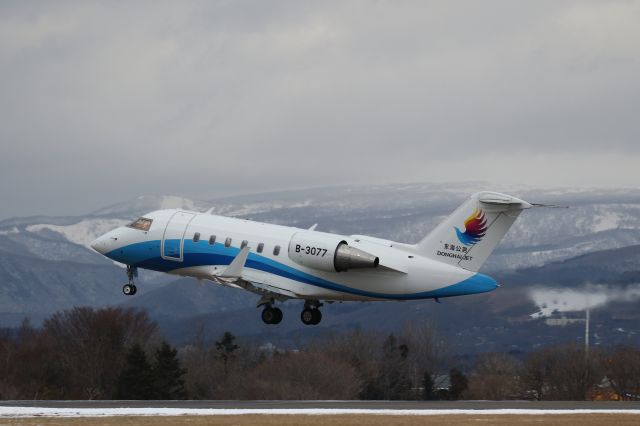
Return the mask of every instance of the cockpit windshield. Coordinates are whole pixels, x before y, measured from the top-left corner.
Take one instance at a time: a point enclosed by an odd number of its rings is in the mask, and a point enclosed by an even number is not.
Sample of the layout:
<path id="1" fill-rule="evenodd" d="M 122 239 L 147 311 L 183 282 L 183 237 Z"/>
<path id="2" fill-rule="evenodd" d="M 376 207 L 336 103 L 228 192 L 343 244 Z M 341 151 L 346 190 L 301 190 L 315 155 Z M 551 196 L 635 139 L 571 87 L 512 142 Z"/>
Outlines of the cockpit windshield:
<path id="1" fill-rule="evenodd" d="M 154 220 L 142 217 L 137 219 L 133 222 L 127 225 L 128 227 L 140 230 L 147 231 L 149 230 L 151 225 L 153 221 Z"/>

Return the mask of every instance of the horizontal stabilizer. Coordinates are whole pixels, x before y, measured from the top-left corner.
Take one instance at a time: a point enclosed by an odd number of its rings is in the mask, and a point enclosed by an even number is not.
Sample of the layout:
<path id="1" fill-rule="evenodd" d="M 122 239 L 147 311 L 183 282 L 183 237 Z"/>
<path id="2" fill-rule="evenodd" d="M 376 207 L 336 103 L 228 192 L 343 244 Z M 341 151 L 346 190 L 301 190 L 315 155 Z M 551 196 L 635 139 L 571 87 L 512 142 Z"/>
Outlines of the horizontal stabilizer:
<path id="1" fill-rule="evenodd" d="M 549 204 L 533 203 L 531 203 L 532 206 L 538 208 L 564 208 L 568 209 L 569 207 L 570 206 L 565 206 Z"/>
<path id="2" fill-rule="evenodd" d="M 530 208 L 530 204 L 510 195 L 487 191 L 476 194 L 478 201 L 479 201 L 485 204 L 500 205 L 522 205 L 526 209 L 528 204 Z"/>

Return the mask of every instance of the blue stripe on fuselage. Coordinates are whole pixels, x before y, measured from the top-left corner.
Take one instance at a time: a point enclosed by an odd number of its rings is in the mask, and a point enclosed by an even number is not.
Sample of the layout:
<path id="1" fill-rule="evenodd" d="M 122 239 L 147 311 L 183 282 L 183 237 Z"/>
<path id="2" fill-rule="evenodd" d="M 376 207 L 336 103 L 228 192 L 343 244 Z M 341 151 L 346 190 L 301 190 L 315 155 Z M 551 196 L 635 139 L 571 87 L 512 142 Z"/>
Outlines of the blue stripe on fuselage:
<path id="1" fill-rule="evenodd" d="M 482 274 L 477 274 L 463 281 L 440 289 L 424 292 L 408 294 L 379 293 L 353 288 L 317 277 L 261 255 L 250 252 L 245 267 L 269 273 L 296 281 L 335 291 L 372 298 L 403 300 L 408 299 L 418 299 L 455 296 L 487 292 L 495 289 L 498 285 L 492 278 Z M 183 262 L 179 262 L 165 259 L 160 256 L 160 240 L 137 243 L 122 247 L 106 254 L 110 258 L 119 262 L 147 269 L 168 272 L 183 268 L 207 265 L 229 265 L 241 249 L 234 247 L 226 247 L 218 242 L 212 245 L 205 241 L 197 242 L 185 239 L 184 244 Z"/>

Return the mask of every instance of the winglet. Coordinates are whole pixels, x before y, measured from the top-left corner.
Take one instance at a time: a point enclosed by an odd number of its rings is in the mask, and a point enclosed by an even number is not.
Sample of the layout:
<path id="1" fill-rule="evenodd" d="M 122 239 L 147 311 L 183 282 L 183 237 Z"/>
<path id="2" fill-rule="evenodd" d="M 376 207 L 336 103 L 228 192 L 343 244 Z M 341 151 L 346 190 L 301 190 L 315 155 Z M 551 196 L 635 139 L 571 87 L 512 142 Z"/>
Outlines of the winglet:
<path id="1" fill-rule="evenodd" d="M 229 278 L 236 278 L 240 277 L 248 256 L 251 247 L 246 246 L 242 248 L 238 254 L 225 270 L 219 274 L 220 277 Z"/>
<path id="2" fill-rule="evenodd" d="M 312 231 L 315 230 L 318 225 L 318 223 L 313 224 L 310 228 L 309 226 L 308 230 Z"/>

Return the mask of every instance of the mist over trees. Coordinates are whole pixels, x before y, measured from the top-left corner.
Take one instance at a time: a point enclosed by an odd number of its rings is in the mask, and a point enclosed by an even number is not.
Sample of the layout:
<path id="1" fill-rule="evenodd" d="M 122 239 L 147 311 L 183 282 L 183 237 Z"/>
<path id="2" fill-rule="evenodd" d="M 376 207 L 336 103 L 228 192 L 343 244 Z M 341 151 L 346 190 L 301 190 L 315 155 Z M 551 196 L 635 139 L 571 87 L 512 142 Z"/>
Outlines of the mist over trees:
<path id="1" fill-rule="evenodd" d="M 434 323 L 407 324 L 398 333 L 390 334 L 359 330 L 319 336 L 298 350 L 287 350 L 236 338 L 230 330 L 219 336 L 209 336 L 201 328 L 191 344 L 175 349 L 162 338 L 157 326 L 144 311 L 120 308 L 95 309 L 79 307 L 54 314 L 36 329 L 26 320 L 18 331 L 0 333 L 0 399 L 378 399 L 382 400 L 491 399 L 583 400 L 587 398 L 616 399 L 638 399 L 640 391 L 640 352 L 637 348 L 621 347 L 608 351 L 592 348 L 587 354 L 581 345 L 543 347 L 528 354 L 486 353 L 470 361 L 450 353 L 444 338 L 438 334 Z"/>

